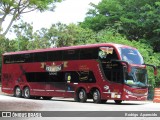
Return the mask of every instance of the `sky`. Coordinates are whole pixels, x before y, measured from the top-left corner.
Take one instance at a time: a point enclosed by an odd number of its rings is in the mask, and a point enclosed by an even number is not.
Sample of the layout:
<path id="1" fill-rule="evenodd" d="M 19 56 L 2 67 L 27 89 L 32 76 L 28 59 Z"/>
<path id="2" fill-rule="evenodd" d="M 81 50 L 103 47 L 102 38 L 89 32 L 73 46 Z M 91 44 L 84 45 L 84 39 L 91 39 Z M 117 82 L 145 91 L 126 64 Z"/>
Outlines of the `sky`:
<path id="1" fill-rule="evenodd" d="M 24 21 L 33 24 L 33 27 L 34 31 L 41 29 L 43 27 L 48 28 L 53 24 L 60 22 L 66 24 L 82 22 L 84 19 L 89 8 L 91 8 L 92 7 L 88 4 L 91 2 L 97 4 L 102 0 L 66 0 L 62 2 L 57 4 L 54 12 L 45 12 L 41 13 L 37 11 L 32 12 L 25 14 L 22 15 Z M 6 23 L 7 25 L 7 22 Z"/>

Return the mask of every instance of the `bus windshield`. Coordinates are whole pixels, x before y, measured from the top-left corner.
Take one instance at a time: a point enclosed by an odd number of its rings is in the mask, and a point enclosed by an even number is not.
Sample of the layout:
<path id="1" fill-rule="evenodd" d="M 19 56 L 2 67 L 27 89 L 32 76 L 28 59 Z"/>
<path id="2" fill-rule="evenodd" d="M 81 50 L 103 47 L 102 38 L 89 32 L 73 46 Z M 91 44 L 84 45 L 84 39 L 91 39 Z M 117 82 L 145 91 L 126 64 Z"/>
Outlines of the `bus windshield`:
<path id="1" fill-rule="evenodd" d="M 138 50 L 130 48 L 120 48 L 120 51 L 122 60 L 126 61 L 131 64 L 141 64 L 139 65 L 144 64 L 143 58 L 139 52 L 138 51 Z"/>
<path id="2" fill-rule="evenodd" d="M 136 68 L 132 68 L 132 71 L 130 73 L 126 72 L 124 78 L 124 80 L 125 78 L 124 83 L 130 86 L 141 87 L 147 87 L 148 79 L 147 74 L 147 70 L 146 69 Z"/>

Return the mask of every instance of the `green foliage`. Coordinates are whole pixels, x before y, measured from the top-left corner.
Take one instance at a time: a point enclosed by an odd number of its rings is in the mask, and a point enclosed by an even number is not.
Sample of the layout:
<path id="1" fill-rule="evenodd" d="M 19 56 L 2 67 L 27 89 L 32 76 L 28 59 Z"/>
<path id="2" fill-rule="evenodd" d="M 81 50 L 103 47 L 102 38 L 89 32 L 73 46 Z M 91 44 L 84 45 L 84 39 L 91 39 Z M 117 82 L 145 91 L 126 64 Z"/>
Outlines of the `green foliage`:
<path id="1" fill-rule="evenodd" d="M 97 5 L 92 4 L 93 8 L 89 10 L 88 15 L 85 19 L 86 20 L 80 24 L 84 28 L 89 28 L 95 31 L 99 31 L 103 29 L 107 29 L 112 28 L 119 32 L 119 33 L 124 35 L 130 40 L 134 40 L 139 41 L 140 39 L 144 39 L 153 46 L 154 50 L 156 52 L 160 51 L 160 19 L 159 12 L 160 4 L 159 0 L 131 0 L 103 0 Z"/>
<path id="2" fill-rule="evenodd" d="M 15 51 L 14 45 L 15 43 L 15 41 L 10 41 L 10 40 L 5 38 L 4 36 L 0 35 L 0 44 L 1 42 L 0 47 L 0 55 L 1 55 L 6 52 L 13 51 Z M 0 57 L 0 75 L 1 75 L 2 61 L 2 57 Z"/>
<path id="3" fill-rule="evenodd" d="M 93 31 L 89 29 L 84 29 L 81 27 L 77 25 L 73 24 L 65 25 L 66 24 L 56 23 L 58 24 L 54 24 L 48 29 L 42 29 L 36 33 L 36 39 L 35 36 L 34 35 L 34 40 L 40 40 L 40 41 L 42 40 L 47 42 L 48 40 L 48 46 L 45 47 L 49 47 L 53 46 L 51 47 L 57 46 L 55 47 L 70 46 L 74 45 L 83 44 L 92 43 L 92 41 L 95 35 Z"/>

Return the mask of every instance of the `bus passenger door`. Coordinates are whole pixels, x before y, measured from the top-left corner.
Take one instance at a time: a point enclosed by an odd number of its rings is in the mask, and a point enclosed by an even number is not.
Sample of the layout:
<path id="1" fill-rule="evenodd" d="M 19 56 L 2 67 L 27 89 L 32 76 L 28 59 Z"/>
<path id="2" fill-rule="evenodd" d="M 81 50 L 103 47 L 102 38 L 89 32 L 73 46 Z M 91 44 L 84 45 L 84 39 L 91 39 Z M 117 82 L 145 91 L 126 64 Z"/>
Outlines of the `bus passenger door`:
<path id="1" fill-rule="evenodd" d="M 66 90 L 64 98 L 65 96 L 67 98 L 68 97 L 69 98 L 74 97 L 75 88 L 74 85 L 73 80 L 76 79 L 75 73 L 77 72 L 69 72 L 65 73 L 65 81 L 66 85 L 65 90 Z"/>
<path id="2" fill-rule="evenodd" d="M 115 63 L 115 67 L 114 64 L 111 70 L 111 83 L 112 81 L 111 88 L 111 98 L 114 99 L 121 99 L 123 91 L 123 81 L 124 77 L 123 74 L 124 76 L 123 71 L 123 66 L 119 63 Z"/>

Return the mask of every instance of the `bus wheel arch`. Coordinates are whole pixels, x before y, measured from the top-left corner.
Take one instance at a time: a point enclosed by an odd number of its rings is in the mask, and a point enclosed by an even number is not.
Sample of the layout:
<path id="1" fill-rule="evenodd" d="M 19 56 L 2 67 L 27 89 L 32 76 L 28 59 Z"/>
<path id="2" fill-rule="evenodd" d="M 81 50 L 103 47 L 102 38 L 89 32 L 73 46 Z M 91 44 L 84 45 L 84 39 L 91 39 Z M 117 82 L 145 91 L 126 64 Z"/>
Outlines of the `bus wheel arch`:
<path id="1" fill-rule="evenodd" d="M 23 94 L 24 98 L 28 98 L 27 99 L 31 98 L 30 91 L 30 87 L 29 86 L 25 86 L 24 88 L 23 86 Z"/>
<path id="2" fill-rule="evenodd" d="M 14 87 L 14 96 L 17 97 L 22 97 L 22 91 L 20 87 L 20 85 L 19 87 L 18 85 Z"/>
<path id="3" fill-rule="evenodd" d="M 75 98 L 74 96 L 75 101 L 80 102 L 86 102 L 87 98 L 87 93 L 85 89 L 86 88 L 81 87 L 77 89 L 75 93 Z"/>

